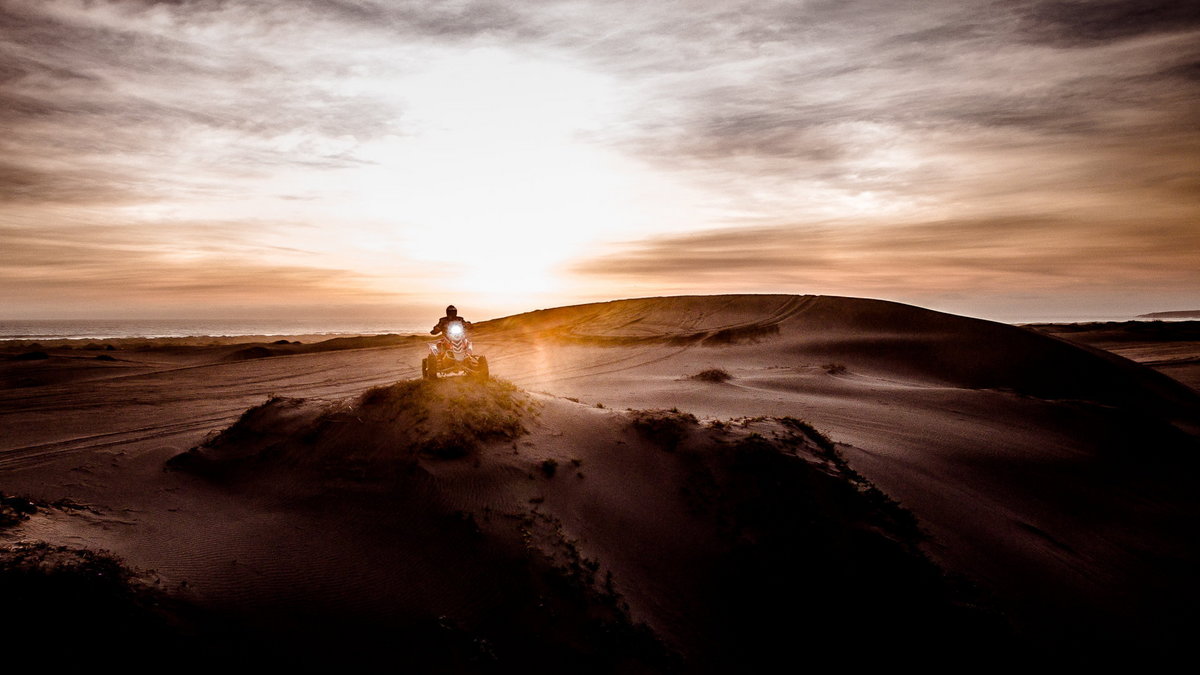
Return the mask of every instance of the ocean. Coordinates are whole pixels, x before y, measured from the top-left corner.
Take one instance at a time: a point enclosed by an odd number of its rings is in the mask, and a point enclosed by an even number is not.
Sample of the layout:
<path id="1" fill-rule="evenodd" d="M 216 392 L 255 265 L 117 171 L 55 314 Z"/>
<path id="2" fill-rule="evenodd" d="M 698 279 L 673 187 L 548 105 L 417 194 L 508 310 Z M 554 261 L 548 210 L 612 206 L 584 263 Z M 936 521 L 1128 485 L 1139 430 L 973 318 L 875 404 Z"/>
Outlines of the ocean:
<path id="1" fill-rule="evenodd" d="M 165 319 L 143 320 L 0 320 L 0 341 L 79 339 L 154 338 L 209 336 L 214 337 L 243 336 L 342 335 L 360 335 L 426 333 L 430 328 L 403 322 L 364 321 L 294 320 L 177 320 Z"/>

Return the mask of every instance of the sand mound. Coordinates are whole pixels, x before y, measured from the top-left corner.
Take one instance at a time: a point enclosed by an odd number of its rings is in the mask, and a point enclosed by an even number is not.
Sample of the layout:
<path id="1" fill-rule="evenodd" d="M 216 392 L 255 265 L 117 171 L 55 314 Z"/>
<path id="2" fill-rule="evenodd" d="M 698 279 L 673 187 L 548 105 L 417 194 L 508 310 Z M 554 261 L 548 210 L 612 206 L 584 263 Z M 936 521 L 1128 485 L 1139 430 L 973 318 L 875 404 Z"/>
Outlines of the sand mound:
<path id="1" fill-rule="evenodd" d="M 248 465 L 272 464 L 313 467 L 336 473 L 356 472 L 374 476 L 389 475 L 413 465 L 422 456 L 444 458 L 465 456 L 485 442 L 514 439 L 525 431 L 523 421 L 536 408 L 529 398 L 510 384 L 496 380 L 481 382 L 449 378 L 435 381 L 413 380 L 370 389 L 353 401 L 329 402 L 277 397 L 245 412 L 235 424 L 197 448 L 171 459 L 170 467 L 208 473 L 226 473 Z"/>
<path id="2" fill-rule="evenodd" d="M 370 580 L 344 587 L 334 597 L 306 596 L 305 607 L 335 624 L 356 625 L 373 635 L 392 629 L 423 637 L 404 646 L 414 663 L 445 663 L 451 672 L 474 669 L 470 662 L 503 671 L 560 672 L 566 668 L 597 672 L 719 672 L 791 658 L 798 639 L 814 648 L 848 648 L 864 640 L 909 654 L 945 650 L 945 639 L 966 650 L 1006 634 L 997 618 L 974 607 L 916 547 L 921 535 L 912 517 L 849 469 L 829 440 L 798 419 L 765 417 L 703 424 L 687 412 L 650 410 L 619 413 L 520 391 L 507 383 L 460 380 L 402 382 L 369 390 L 352 401 L 333 403 L 277 398 L 246 412 L 235 424 L 207 443 L 169 461 L 173 467 L 209 474 L 235 474 L 255 499 L 281 484 L 278 468 L 296 469 L 290 483 L 310 486 L 307 497 L 286 502 L 298 522 L 319 518 L 347 546 L 346 531 L 366 527 L 377 535 L 353 538 L 353 549 L 320 555 L 319 569 L 286 570 L 313 583 L 348 569 L 337 559 L 352 559 L 355 578 Z M 256 625 L 273 626 L 281 620 L 278 601 L 262 601 Z M 360 636 L 339 633 L 337 639 L 360 645 Z"/>
<path id="3" fill-rule="evenodd" d="M 252 359 L 273 357 L 285 352 L 274 350 L 261 346 L 253 346 L 234 351 L 223 358 L 224 361 L 231 362 Z"/>
<path id="4" fill-rule="evenodd" d="M 48 353 L 41 351 L 33 351 L 29 352 L 23 353 L 10 357 L 13 361 L 27 361 L 46 360 L 50 358 Z"/>

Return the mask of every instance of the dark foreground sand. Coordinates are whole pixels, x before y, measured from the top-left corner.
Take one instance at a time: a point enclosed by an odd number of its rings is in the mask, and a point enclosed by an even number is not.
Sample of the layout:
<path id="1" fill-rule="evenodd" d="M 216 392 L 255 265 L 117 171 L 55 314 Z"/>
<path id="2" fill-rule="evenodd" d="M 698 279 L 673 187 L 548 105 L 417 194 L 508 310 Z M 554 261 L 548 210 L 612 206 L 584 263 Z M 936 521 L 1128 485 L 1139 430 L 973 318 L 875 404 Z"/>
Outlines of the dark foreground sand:
<path id="1" fill-rule="evenodd" d="M 418 672 L 726 672 L 785 659 L 800 663 L 820 655 L 936 662 L 961 656 L 1095 658 L 1117 653 L 1157 658 L 1184 648 L 1195 630 L 1200 552 L 1195 533 L 1200 395 L 1179 381 L 1057 329 L 1012 327 L 878 301 L 814 296 L 717 296 L 634 300 L 541 311 L 482 324 L 475 339 L 501 383 L 415 382 L 424 338 L 384 336 L 319 343 L 77 345 L 0 361 L 0 492 L 13 497 L 0 506 L 0 589 L 16 598 L 2 628 L 11 636 L 53 635 L 77 663 L 165 652 L 191 654 L 181 668 L 238 658 L 270 659 L 299 667 L 392 659 Z M 1181 354 L 1191 340 L 1176 332 L 1157 353 Z M 1135 358 L 1154 364 L 1155 340 L 1142 335 Z"/>

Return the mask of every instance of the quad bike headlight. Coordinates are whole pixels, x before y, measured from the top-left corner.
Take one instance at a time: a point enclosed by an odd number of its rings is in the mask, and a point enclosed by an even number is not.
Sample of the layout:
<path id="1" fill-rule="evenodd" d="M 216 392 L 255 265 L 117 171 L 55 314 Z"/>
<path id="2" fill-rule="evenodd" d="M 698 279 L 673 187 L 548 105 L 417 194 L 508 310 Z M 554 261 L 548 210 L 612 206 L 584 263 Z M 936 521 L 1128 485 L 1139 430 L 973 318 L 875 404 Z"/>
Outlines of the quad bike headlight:
<path id="1" fill-rule="evenodd" d="M 453 339 L 458 339 L 463 337 L 464 333 L 464 326 L 460 323 L 451 323 L 447 330 L 448 336 Z"/>

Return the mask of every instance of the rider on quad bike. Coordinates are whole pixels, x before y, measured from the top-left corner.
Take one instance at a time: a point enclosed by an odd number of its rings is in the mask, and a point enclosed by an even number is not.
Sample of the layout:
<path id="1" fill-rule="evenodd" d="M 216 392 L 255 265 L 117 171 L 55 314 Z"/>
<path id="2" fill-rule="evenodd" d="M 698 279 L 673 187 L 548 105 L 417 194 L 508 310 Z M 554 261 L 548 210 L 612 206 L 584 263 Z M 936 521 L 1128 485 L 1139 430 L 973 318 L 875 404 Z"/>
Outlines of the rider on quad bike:
<path id="1" fill-rule="evenodd" d="M 485 380 L 490 376 L 486 357 L 474 355 L 471 341 L 467 338 L 467 328 L 473 324 L 458 316 L 456 307 L 451 305 L 446 308 L 446 316 L 442 317 L 429 333 L 443 336 L 440 340 L 429 345 L 431 353 L 422 360 L 422 377 L 426 379 L 437 379 L 440 375 L 463 374 Z"/>
<path id="2" fill-rule="evenodd" d="M 441 317 L 430 332 L 433 335 L 443 334 L 448 326 L 451 321 L 459 321 L 463 323 L 465 327 L 469 327 L 473 324 L 457 315 L 457 309 L 453 304 L 446 307 L 446 316 Z"/>

